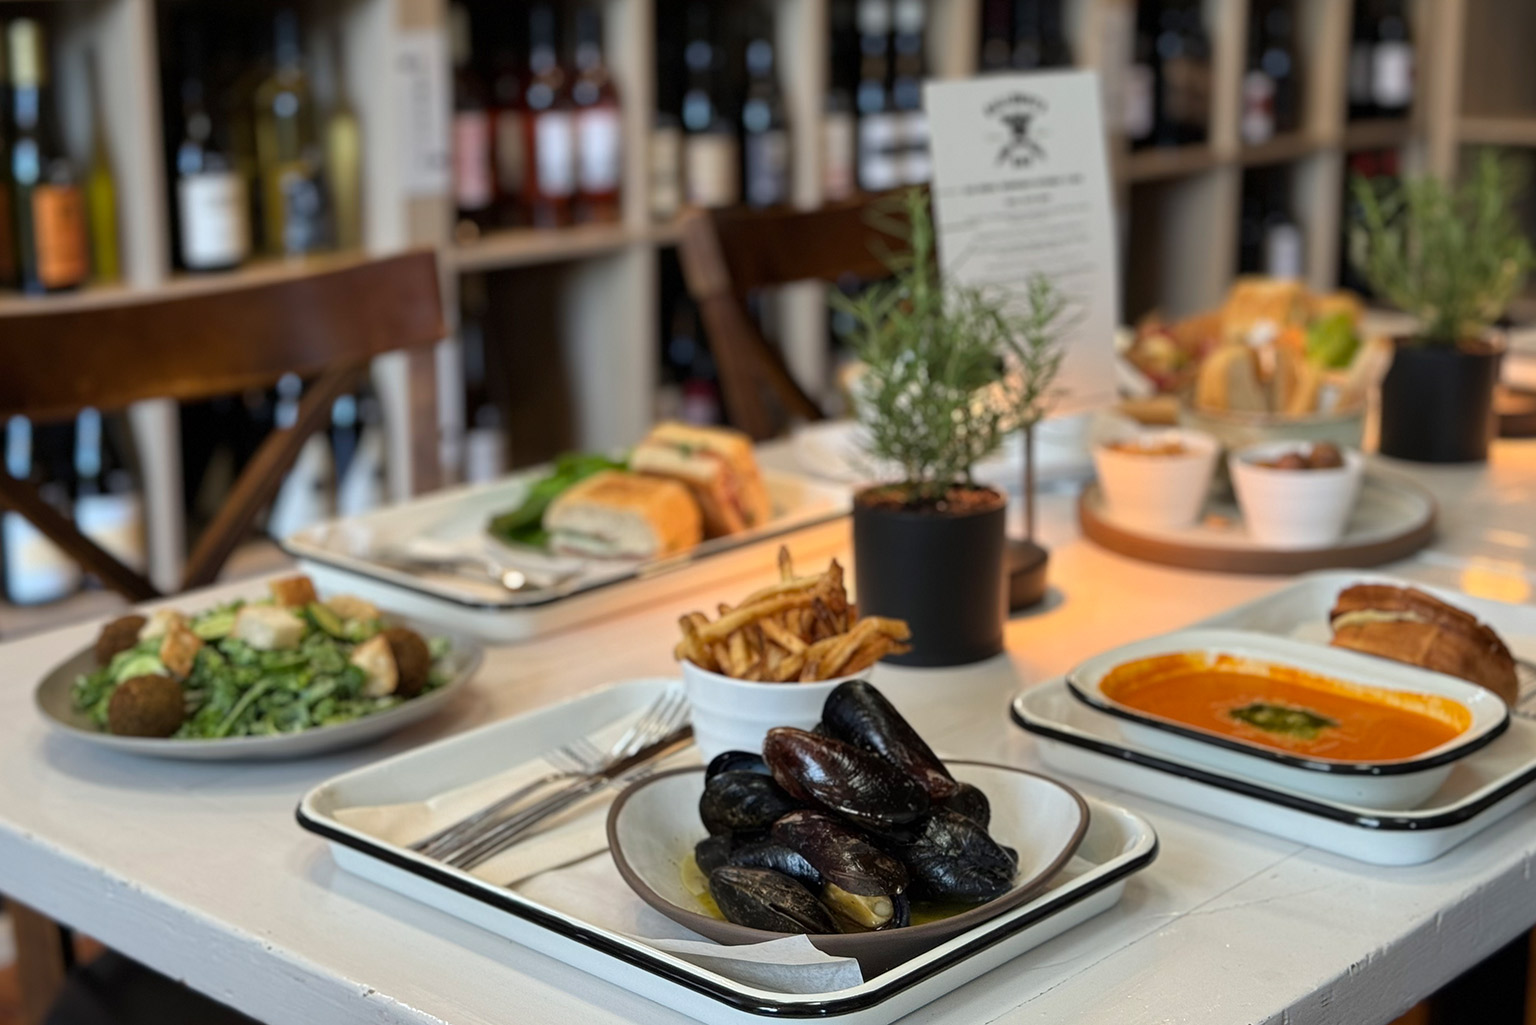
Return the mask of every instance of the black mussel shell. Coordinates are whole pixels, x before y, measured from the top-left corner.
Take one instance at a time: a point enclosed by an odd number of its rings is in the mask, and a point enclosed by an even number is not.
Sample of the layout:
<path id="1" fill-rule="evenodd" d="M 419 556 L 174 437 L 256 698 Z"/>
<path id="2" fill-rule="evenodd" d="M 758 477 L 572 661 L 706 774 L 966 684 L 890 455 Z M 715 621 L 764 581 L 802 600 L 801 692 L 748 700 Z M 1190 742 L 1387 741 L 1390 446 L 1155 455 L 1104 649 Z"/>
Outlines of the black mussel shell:
<path id="1" fill-rule="evenodd" d="M 771 869 L 794 879 L 814 892 L 822 887 L 822 876 L 803 855 L 787 846 L 769 840 L 737 846 L 729 855 L 725 862 L 734 866 Z"/>
<path id="2" fill-rule="evenodd" d="M 770 730 L 765 741 L 764 756 L 776 780 L 791 796 L 812 801 L 864 827 L 881 830 L 914 822 L 929 811 L 928 791 L 915 779 L 875 754 L 848 743 L 790 727 Z"/>
<path id="3" fill-rule="evenodd" d="M 917 780 L 935 801 L 945 799 L 955 792 L 958 785 L 942 762 L 913 728 L 880 692 L 863 680 L 853 680 L 841 684 L 828 695 L 824 705 L 821 725 L 830 736 L 877 754 Z"/>
<path id="4" fill-rule="evenodd" d="M 800 810 L 783 817 L 774 824 L 771 834 L 773 840 L 798 853 L 816 869 L 827 883 L 860 896 L 893 895 L 902 892 L 907 885 L 907 872 L 899 860 L 878 848 L 857 831 L 827 814 L 810 810 Z"/>
<path id="5" fill-rule="evenodd" d="M 773 777 L 753 772 L 732 770 L 722 772 L 707 780 L 699 805 L 700 818 L 710 834 L 731 834 L 760 833 L 767 830 L 776 819 L 801 806 L 776 783 Z"/>
<path id="6" fill-rule="evenodd" d="M 962 782 L 957 784 L 956 790 L 948 797 L 937 803 L 937 806 L 957 813 L 970 819 L 985 829 L 990 825 L 990 804 L 984 793 L 977 787 Z"/>
<path id="7" fill-rule="evenodd" d="M 698 843 L 695 848 L 695 861 L 699 869 L 706 877 L 716 869 L 726 864 L 736 844 L 730 834 L 721 834 L 708 837 Z"/>
<path id="8" fill-rule="evenodd" d="M 770 772 L 760 754 L 746 751 L 726 751 L 719 754 L 709 762 L 704 775 L 707 780 L 723 772 L 732 771 L 751 772 L 766 775 Z"/>
<path id="9" fill-rule="evenodd" d="M 1017 854 L 997 844 L 983 828 L 970 818 L 941 808 L 932 814 L 918 840 L 901 851 L 901 858 L 910 874 L 912 895 L 916 898 L 959 903 L 982 903 L 997 898 L 1011 889 L 1017 865 Z"/>
<path id="10" fill-rule="evenodd" d="M 786 933 L 836 933 L 838 929 L 832 914 L 809 890 L 793 879 L 773 870 L 726 865 L 715 870 L 709 876 L 710 893 L 727 921 L 747 927 Z"/>

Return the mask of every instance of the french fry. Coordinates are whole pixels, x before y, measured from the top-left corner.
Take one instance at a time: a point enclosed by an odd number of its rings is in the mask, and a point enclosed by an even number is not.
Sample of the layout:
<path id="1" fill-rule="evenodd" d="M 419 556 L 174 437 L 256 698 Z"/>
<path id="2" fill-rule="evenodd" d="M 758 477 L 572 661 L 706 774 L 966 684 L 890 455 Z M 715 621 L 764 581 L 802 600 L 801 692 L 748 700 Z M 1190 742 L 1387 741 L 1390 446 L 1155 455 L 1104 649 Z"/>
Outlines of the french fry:
<path id="1" fill-rule="evenodd" d="M 800 636 L 773 618 L 766 618 L 758 625 L 765 637 L 791 654 L 804 652 L 808 645 Z"/>
<path id="2" fill-rule="evenodd" d="M 728 637 L 744 626 L 785 610 L 810 604 L 812 599 L 807 594 L 791 593 L 780 595 L 750 604 L 744 604 L 721 617 L 700 631 L 701 639 L 711 642 Z"/>
<path id="3" fill-rule="evenodd" d="M 821 679 L 829 679 L 839 675 L 857 648 L 872 636 L 879 635 L 878 627 L 873 622 L 866 620 L 857 624 L 848 632 L 837 636 L 834 643 L 822 657 L 819 671 L 823 674 Z"/>
<path id="4" fill-rule="evenodd" d="M 794 579 L 793 566 L 792 558 L 787 546 L 781 545 L 778 554 L 778 564 L 781 581 L 790 581 Z"/>
<path id="5" fill-rule="evenodd" d="M 884 634 L 878 634 L 875 638 L 860 647 L 843 667 L 842 675 L 853 675 L 864 671 L 886 656 L 892 654 L 903 654 L 910 651 L 910 646 L 895 640 Z"/>

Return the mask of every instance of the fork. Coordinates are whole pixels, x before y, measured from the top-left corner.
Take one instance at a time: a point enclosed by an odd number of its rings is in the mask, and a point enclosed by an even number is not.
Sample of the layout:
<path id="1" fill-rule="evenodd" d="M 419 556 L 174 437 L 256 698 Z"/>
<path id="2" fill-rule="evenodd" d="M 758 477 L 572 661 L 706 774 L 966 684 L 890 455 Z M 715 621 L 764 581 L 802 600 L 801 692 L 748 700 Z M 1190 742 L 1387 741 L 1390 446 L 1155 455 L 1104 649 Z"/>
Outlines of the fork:
<path id="1" fill-rule="evenodd" d="M 502 815 L 537 789 L 562 780 L 568 781 L 566 791 L 556 791 L 556 796 L 600 775 L 604 769 L 626 759 L 675 730 L 688 716 L 688 704 L 681 689 L 674 686 L 668 688 L 651 703 L 617 741 L 594 761 L 585 762 L 575 771 L 561 770 L 546 776 L 420 842 L 414 849 L 451 864 L 471 849 L 476 848 L 496 832 L 497 828 L 516 816 Z M 578 742 L 595 751 L 595 747 L 587 737 Z"/>

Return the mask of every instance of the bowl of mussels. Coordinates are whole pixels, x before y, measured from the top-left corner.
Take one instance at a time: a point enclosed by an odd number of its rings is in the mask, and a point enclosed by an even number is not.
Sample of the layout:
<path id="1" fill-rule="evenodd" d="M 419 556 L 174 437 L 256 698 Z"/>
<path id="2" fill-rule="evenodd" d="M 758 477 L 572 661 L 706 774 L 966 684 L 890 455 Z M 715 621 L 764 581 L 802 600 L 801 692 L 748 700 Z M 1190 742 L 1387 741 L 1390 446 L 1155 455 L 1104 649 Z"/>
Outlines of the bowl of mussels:
<path id="1" fill-rule="evenodd" d="M 828 955 L 855 957 L 869 979 L 1031 899 L 1069 861 L 1087 829 L 1089 810 L 1078 793 L 1057 781 L 1016 768 L 973 762 L 943 762 L 882 694 L 863 680 L 843 683 L 828 695 L 815 731 L 779 727 L 767 733 L 762 752 L 725 751 L 704 768 L 685 768 L 657 774 L 628 788 L 612 805 L 606 829 L 617 870 L 642 900 L 677 923 L 723 944 L 757 943 L 799 933 Z"/>

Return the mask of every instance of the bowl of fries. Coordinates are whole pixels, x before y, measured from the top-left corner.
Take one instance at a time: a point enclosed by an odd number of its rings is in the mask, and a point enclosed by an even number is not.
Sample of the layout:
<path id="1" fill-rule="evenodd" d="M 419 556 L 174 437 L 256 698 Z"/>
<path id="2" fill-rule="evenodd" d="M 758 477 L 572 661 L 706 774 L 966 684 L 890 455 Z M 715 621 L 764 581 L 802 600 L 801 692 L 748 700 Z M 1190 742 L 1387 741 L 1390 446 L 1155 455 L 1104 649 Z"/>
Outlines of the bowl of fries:
<path id="1" fill-rule="evenodd" d="M 841 682 L 865 676 L 882 657 L 907 651 L 910 633 L 905 622 L 881 617 L 858 617 L 848 600 L 841 566 L 833 559 L 825 573 L 796 577 L 787 548 L 779 552 L 780 581 L 752 593 L 735 606 L 722 603 L 714 620 L 700 610 L 679 618 L 682 637 L 675 649 L 690 702 L 696 742 L 706 760 L 725 750 L 760 751 L 768 729 L 780 726 L 814 729 L 827 695 Z"/>

